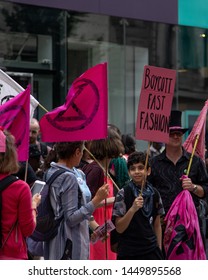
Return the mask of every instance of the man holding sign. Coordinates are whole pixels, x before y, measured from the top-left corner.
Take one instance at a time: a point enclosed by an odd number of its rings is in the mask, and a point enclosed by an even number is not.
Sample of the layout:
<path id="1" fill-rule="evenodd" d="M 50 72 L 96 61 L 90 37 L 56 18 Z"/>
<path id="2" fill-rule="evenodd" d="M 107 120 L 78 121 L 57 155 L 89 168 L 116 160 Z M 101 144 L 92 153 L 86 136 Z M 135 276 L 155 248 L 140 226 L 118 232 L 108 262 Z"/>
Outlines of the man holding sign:
<path id="1" fill-rule="evenodd" d="M 149 141 L 160 142 L 166 143 L 166 147 L 162 154 L 153 158 L 151 165 L 151 174 L 148 179 L 151 184 L 160 192 L 166 213 L 164 231 L 164 236 L 163 243 L 167 259 L 205 259 L 205 255 L 204 248 L 202 243 L 198 220 L 196 212 L 199 208 L 200 198 L 205 197 L 208 192 L 208 188 L 207 183 L 208 179 L 204 164 L 202 160 L 195 156 L 193 158 L 192 167 L 188 175 L 187 170 L 191 155 L 182 148 L 182 136 L 188 130 L 181 127 L 181 111 L 172 111 L 169 123 L 169 118 L 175 81 L 175 71 L 156 67 L 145 66 L 141 93 L 138 111 L 136 138 Z M 194 203 L 193 208 L 189 206 Z M 187 211 L 188 207 L 191 211 Z"/>

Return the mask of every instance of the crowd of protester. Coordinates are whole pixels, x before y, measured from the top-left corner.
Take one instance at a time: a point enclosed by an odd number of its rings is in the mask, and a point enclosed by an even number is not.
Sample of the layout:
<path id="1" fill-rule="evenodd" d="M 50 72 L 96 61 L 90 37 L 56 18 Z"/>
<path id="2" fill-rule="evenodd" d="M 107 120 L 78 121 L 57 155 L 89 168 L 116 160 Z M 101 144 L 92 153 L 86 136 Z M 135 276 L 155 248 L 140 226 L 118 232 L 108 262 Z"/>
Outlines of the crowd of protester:
<path id="1" fill-rule="evenodd" d="M 206 255 L 206 204 L 208 196 L 208 177 L 205 162 L 194 154 L 189 174 L 186 173 L 191 156 L 182 146 L 183 136 L 187 129 L 181 126 L 181 111 L 171 111 L 169 127 L 169 142 L 164 145 L 160 143 L 152 143 L 150 151 L 141 151 L 137 150 L 135 138 L 130 134 L 122 134 L 117 126 L 108 124 L 108 137 L 101 140 L 53 143 L 50 147 L 41 141 L 41 134 L 38 120 L 32 119 L 30 126 L 30 139 L 29 158 L 28 162 L 18 162 L 14 139 L 11 134 L 4 130 L 0 130 L 0 143 L 5 141 L 5 150 L 0 150 L 0 187 L 3 179 L 12 175 L 16 178 L 5 190 L 0 190 L 0 259 L 27 259 L 38 257 L 30 254 L 30 238 L 36 227 L 37 208 L 41 201 L 41 194 L 32 195 L 30 189 L 36 180 L 48 180 L 56 170 L 61 169 L 65 171 L 55 179 L 50 188 L 50 198 L 55 217 L 60 222 L 56 236 L 49 241 L 41 242 L 41 251 L 39 259 L 54 260 L 106 260 L 153 260 L 176 259 L 204 259 Z M 195 218 L 190 218 L 189 225 L 185 224 L 185 217 L 173 207 L 182 194 L 189 198 L 191 210 Z M 107 230 L 107 224 L 110 220 L 115 228 L 111 231 Z M 169 226 L 173 211 L 175 214 L 175 222 Z M 183 199 L 179 208 L 185 209 L 186 205 Z M 102 228 L 102 234 L 97 233 Z"/>

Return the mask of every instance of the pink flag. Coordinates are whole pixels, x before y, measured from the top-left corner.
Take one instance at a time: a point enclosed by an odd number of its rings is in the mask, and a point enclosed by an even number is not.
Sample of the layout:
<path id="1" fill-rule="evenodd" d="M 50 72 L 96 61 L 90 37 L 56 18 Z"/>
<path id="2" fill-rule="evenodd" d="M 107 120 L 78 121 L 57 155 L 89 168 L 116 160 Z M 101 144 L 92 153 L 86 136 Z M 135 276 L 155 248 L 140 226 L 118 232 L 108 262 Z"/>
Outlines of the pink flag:
<path id="1" fill-rule="evenodd" d="M 108 111 L 107 102 L 107 63 L 103 63 L 92 67 L 74 81 L 69 91 L 64 105 L 56 108 L 42 117 L 40 121 L 41 137 L 42 141 L 47 142 L 57 142 L 74 141 L 89 140 L 102 139 L 107 137 L 107 115 Z"/>
<path id="2" fill-rule="evenodd" d="M 4 104 L 0 106 L 0 126 L 9 131 L 15 137 L 18 154 L 18 161 L 25 161 L 28 159 L 29 139 L 29 130 L 30 108 L 30 87 L 27 87 L 27 89 L 20 93 L 10 100 Z"/>
<path id="3" fill-rule="evenodd" d="M 6 149 L 6 137 L 2 130 L 2 127 L 0 127 L 0 153 L 5 153 Z"/>
<path id="4" fill-rule="evenodd" d="M 194 145 L 196 138 L 197 135 L 199 135 L 199 137 L 195 152 L 196 154 L 197 155 L 204 160 L 205 160 L 205 137 L 206 123 L 206 119 L 208 107 L 208 100 L 207 100 L 196 121 L 193 127 L 191 132 L 186 140 L 183 145 L 183 146 L 188 152 L 192 153 Z"/>
<path id="5" fill-rule="evenodd" d="M 164 221 L 166 225 L 164 236 L 164 240 L 163 242 L 167 260 L 206 260 L 206 256 L 204 247 L 200 231 L 196 209 L 191 195 L 189 191 L 184 190 L 178 194 L 165 217 Z"/>

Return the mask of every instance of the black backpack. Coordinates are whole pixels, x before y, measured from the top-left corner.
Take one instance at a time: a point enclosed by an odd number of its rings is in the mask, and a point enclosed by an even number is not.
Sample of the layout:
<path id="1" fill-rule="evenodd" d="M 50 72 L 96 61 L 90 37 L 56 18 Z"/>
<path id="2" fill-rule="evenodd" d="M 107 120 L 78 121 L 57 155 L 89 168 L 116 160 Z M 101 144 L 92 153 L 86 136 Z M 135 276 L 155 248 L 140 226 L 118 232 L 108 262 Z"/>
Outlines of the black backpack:
<path id="1" fill-rule="evenodd" d="M 50 187 L 51 185 L 55 180 L 58 176 L 65 172 L 65 170 L 63 169 L 59 169 L 53 173 L 51 177 L 47 180 L 45 185 L 42 191 L 41 192 L 41 202 L 37 208 L 38 214 L 36 220 L 36 226 L 35 230 L 31 236 L 30 236 L 33 240 L 38 241 L 48 241 L 56 236 L 58 231 L 58 228 L 62 219 L 62 217 L 56 220 L 55 221 L 55 217 L 53 209 L 51 205 L 50 198 Z"/>
<path id="2" fill-rule="evenodd" d="M 58 169 L 58 170 L 54 172 L 48 180 L 46 180 L 46 184 L 41 192 L 41 202 L 37 209 L 38 213 L 38 215 L 36 219 L 36 226 L 35 230 L 31 236 L 30 236 L 33 240 L 38 241 L 48 241 L 52 239 L 57 235 L 59 226 L 61 222 L 64 217 L 60 217 L 60 218 L 55 220 L 55 217 L 53 209 L 51 205 L 50 198 L 50 187 L 57 177 L 67 171 L 64 169 Z M 80 188 L 78 188 L 78 207 L 80 207 L 81 200 L 82 194 L 80 190 Z"/>
<path id="3" fill-rule="evenodd" d="M 2 191 L 6 189 L 9 185 L 18 180 L 19 180 L 19 178 L 13 175 L 10 175 L 6 177 L 1 180 L 0 181 L 0 248 L 4 247 L 3 246 L 2 241 L 2 228 L 1 223 L 2 213 L 1 215 L 2 207 Z M 11 231 L 10 232 L 11 234 Z M 9 235 L 8 236 L 9 238 Z"/>

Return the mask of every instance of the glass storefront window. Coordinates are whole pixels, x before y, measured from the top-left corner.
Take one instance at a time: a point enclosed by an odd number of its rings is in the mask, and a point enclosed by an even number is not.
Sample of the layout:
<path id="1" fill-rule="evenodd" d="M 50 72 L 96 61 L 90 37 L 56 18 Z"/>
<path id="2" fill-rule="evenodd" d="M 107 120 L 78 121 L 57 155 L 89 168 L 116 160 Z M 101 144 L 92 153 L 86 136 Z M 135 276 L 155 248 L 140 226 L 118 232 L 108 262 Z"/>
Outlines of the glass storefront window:
<path id="1" fill-rule="evenodd" d="M 177 70 L 177 79 L 173 104 L 173 108 L 178 108 L 183 111 L 190 110 L 200 110 L 207 98 L 208 76 L 207 38 L 208 32 L 204 29 L 166 24 L 141 20 L 120 18 L 109 16 L 26 5 L 21 5 L 0 1 L 0 67 L 8 72 L 29 73 L 33 75 L 33 93 L 43 106 L 49 110 L 63 104 L 69 88 L 74 80 L 89 68 L 99 63 L 108 62 L 108 95 L 109 103 L 108 122 L 117 125 L 123 133 L 135 133 L 137 110 L 139 99 L 144 65 L 150 65 Z M 39 118 L 45 113 L 38 109 L 37 116 Z"/>
<path id="2" fill-rule="evenodd" d="M 28 61 L 37 62 L 37 36 L 30 34 L 16 33 L 12 32 L 8 34 L 1 32 L 0 33 L 0 57 L 4 59 L 5 60 Z"/>

